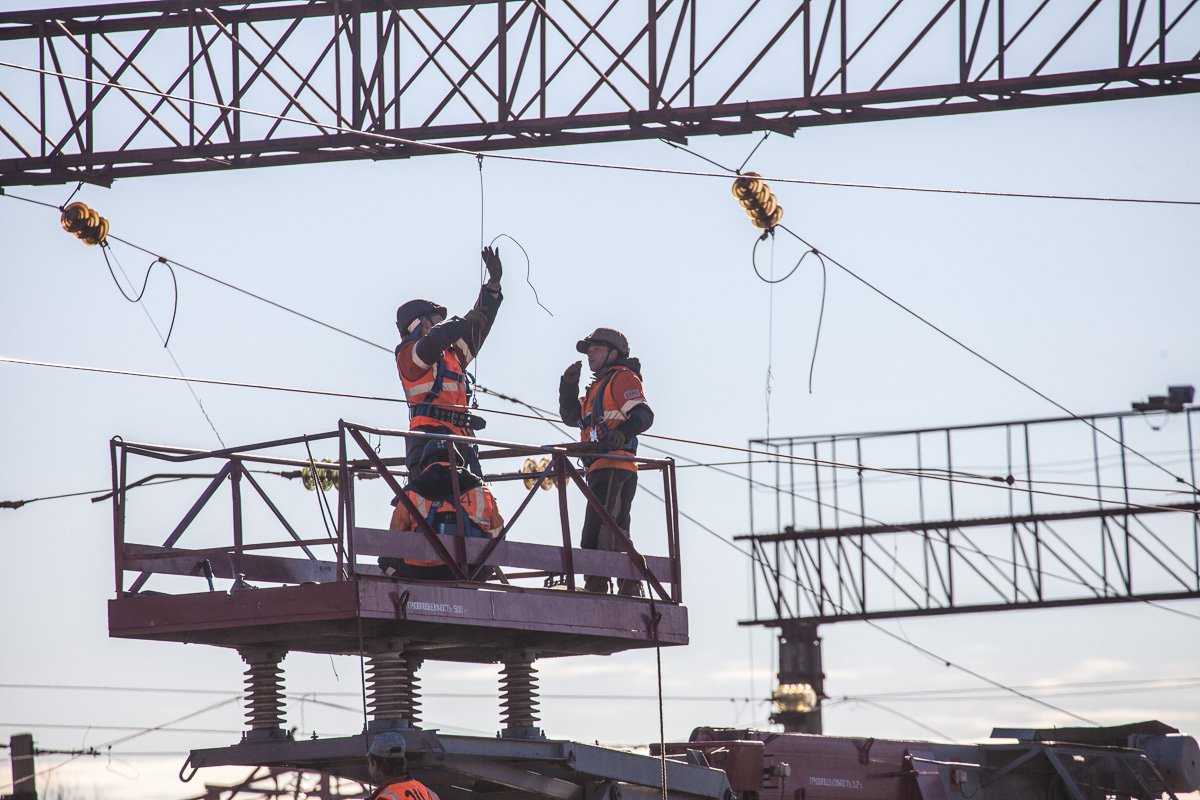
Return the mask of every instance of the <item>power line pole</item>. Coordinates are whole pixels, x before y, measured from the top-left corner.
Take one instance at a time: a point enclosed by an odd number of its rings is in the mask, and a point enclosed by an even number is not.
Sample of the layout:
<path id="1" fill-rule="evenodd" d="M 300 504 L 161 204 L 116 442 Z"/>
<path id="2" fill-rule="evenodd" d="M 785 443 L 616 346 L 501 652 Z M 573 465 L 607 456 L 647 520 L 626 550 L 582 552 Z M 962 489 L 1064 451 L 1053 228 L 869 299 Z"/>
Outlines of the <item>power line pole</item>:
<path id="1" fill-rule="evenodd" d="M 10 736 L 10 756 L 13 785 L 13 790 L 12 794 L 4 796 L 4 800 L 37 800 L 34 759 L 33 739 L 31 734 L 24 733 Z"/>

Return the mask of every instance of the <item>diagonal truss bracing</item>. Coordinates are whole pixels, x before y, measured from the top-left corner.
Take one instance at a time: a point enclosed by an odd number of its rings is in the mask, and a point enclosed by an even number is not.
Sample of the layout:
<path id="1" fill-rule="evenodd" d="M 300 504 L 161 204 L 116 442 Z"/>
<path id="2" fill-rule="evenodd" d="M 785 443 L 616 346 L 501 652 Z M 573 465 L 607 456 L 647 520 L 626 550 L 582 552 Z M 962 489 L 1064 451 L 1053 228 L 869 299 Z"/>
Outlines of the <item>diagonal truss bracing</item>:
<path id="1" fill-rule="evenodd" d="M 1196 491 L 1199 467 L 1200 406 L 1173 412 L 1123 412 L 1084 418 L 1093 428 L 1072 417 L 916 430 L 756 440 L 750 449 L 775 455 L 764 464 L 751 461 L 751 534 L 738 537 L 753 550 L 755 569 L 754 617 L 742 623 L 775 626 L 797 619 L 814 623 L 1200 597 L 1200 495 Z"/>
<path id="2" fill-rule="evenodd" d="M 939 0 L 900 0 L 852 4 L 845 0 L 729 3 L 671 0 L 150 0 L 0 14 L 0 185 L 65 182 L 309 162 L 406 157 L 439 151 L 420 145 L 423 141 L 481 151 L 579 143 L 771 130 L 790 134 L 800 127 L 1196 92 L 1200 87 L 1200 11 L 1197 0 Z"/>

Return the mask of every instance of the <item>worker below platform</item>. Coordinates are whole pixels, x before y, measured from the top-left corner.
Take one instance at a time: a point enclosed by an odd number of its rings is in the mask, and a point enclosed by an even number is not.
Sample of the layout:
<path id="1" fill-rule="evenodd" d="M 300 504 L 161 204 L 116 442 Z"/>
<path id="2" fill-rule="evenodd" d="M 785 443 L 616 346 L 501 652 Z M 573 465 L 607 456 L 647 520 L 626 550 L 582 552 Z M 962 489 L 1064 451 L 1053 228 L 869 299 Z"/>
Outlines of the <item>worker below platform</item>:
<path id="1" fill-rule="evenodd" d="M 397 308 L 396 324 L 402 338 L 395 351 L 397 368 L 409 407 L 409 430 L 469 436 L 485 426 L 485 420 L 469 412 L 473 379 L 466 369 L 478 353 L 490 331 L 502 300 L 501 286 L 502 266 L 498 250 L 487 246 L 481 253 L 490 279 L 482 286 L 474 307 L 463 317 L 447 317 L 447 307 L 426 299 L 413 299 Z M 422 460 L 420 452 L 429 440 L 409 437 L 406 441 L 406 465 L 411 469 Z M 482 478 L 477 452 L 472 447 L 466 455 L 468 469 Z"/>
<path id="2" fill-rule="evenodd" d="M 459 530 L 459 509 L 466 528 L 465 535 L 470 538 L 496 538 L 505 524 L 489 486 L 462 466 L 462 448 L 442 440 L 434 440 L 425 448 L 422 462 L 411 477 L 405 491 L 407 497 L 420 515 L 437 534 L 457 534 Z M 392 577 L 426 580 L 454 580 L 455 576 L 448 565 L 438 560 L 380 557 L 379 563 L 385 574 Z M 393 531 L 417 531 L 421 528 L 409 508 L 397 498 L 389 527 Z M 451 448 L 456 466 L 459 494 L 456 506 L 451 467 Z M 486 580 L 495 572 L 492 566 L 486 565 L 476 576 L 477 580 Z"/>
<path id="3" fill-rule="evenodd" d="M 385 731 L 373 737 L 368 750 L 368 773 L 371 783 L 378 787 L 369 800 L 439 800 L 438 795 L 408 773 L 405 740 L 402 735 L 393 731 Z"/>
<path id="4" fill-rule="evenodd" d="M 622 456 L 635 456 L 637 449 L 637 435 L 651 427 L 654 417 L 643 391 L 640 361 L 631 357 L 627 339 L 621 332 L 610 328 L 598 328 L 576 344 L 576 350 L 586 355 L 593 378 L 583 397 L 579 398 L 582 363 L 578 361 L 569 366 L 560 378 L 559 409 L 563 423 L 580 427 L 582 441 L 598 443 L 606 453 Z M 598 456 L 586 456 L 587 483 L 620 528 L 629 536 L 631 506 L 637 486 L 637 467 L 636 462 Z M 624 549 L 618 536 L 604 525 L 597 510 L 589 503 L 586 509 L 581 537 L 581 548 L 617 551 Z M 585 576 L 585 591 L 604 593 L 611 591 L 611 582 L 607 577 Z M 624 596 L 642 596 L 641 581 L 620 578 L 617 592 Z"/>

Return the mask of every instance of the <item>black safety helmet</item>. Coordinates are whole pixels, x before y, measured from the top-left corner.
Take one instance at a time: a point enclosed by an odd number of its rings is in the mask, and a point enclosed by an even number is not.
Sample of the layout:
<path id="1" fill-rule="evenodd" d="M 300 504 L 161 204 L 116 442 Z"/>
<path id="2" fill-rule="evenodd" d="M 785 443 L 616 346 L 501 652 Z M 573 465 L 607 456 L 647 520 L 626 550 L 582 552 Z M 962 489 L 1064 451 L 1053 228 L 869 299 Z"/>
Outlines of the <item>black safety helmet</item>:
<path id="1" fill-rule="evenodd" d="M 435 314 L 439 314 L 445 317 L 447 313 L 446 307 L 430 300 L 417 298 L 406 302 L 397 309 L 396 318 L 396 325 L 402 336 L 409 333 L 414 321 L 424 316 Z"/>
<path id="2" fill-rule="evenodd" d="M 595 343 L 604 344 L 618 351 L 618 355 L 622 358 L 628 358 L 630 351 L 627 339 L 620 331 L 610 328 L 601 327 L 594 330 L 576 344 L 577 352 L 586 354 L 588 346 Z"/>

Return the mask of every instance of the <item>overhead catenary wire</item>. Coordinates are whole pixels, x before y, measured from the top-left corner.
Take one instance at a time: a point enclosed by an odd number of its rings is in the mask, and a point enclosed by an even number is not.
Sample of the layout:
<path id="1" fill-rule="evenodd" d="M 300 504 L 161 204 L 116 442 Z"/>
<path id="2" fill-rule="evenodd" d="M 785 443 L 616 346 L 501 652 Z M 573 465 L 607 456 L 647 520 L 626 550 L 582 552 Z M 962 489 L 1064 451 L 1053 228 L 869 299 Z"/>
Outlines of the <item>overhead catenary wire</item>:
<path id="1" fill-rule="evenodd" d="M 977 679 L 1060 713 L 1090 724 L 1095 724 L 1093 721 L 1019 690 L 1013 689 L 972 669 L 955 663 L 938 655 L 932 651 L 884 628 L 871 620 L 863 620 L 870 626 L 890 637 L 907 645 L 951 668 L 957 669 Z M 0 362 L 35 364 L 41 366 L 63 366 L 16 359 L 0 356 Z M 706 444 L 732 450 L 736 449 L 746 452 L 754 452 L 746 448 L 736 448 L 731 445 Z M 341 393 L 322 392 L 317 390 L 301 390 L 307 393 L 340 396 Z M 655 436 L 659 438 L 696 444 L 701 443 L 670 437 Z M 735 549 L 756 560 L 755 555 L 735 547 Z M 405 402 L 392 398 L 366 398 L 370 399 L 382 399 L 392 402 Z M 99 370 L 108 373 L 125 374 L 125 371 L 107 370 Z M 221 381 L 212 382 L 225 385 L 239 385 L 233 382 Z M 155 376 L 142 373 L 141 377 L 164 377 L 173 379 L 173 376 Z M 250 388 L 282 388 L 257 385 Z M 510 412 L 499 412 L 516 416 L 529 416 Z M 860 469 L 873 469 L 860 465 L 853 465 Z M 816 461 L 813 459 L 794 457 L 806 461 Z M 544 417 L 540 416 L 536 418 L 546 421 Z M 82 369 L 77 367 L 66 368 Z M 1094 498 L 1081 498 L 1089 500 Z"/>
<path id="2" fill-rule="evenodd" d="M 1104 503 L 1119 509 L 1139 509 L 1182 513 L 1196 516 L 1200 512 L 1167 506 L 1122 501 L 1034 489 L 1027 487 L 1001 485 L 994 481 L 967 480 L 939 474 L 926 474 L 900 469 L 839 461 L 792 454 L 787 455 L 722 443 L 657 434 L 645 433 L 643 437 L 778 459 L 858 471 L 866 471 L 925 478 L 946 482 L 1001 489 L 1042 496 Z M 401 398 L 325 390 L 193 377 L 186 378 L 165 374 L 51 362 L 0 355 L 0 363 L 151 379 L 177 381 L 185 381 L 230 387 L 401 404 L 409 404 L 407 400 Z M 481 408 L 486 413 L 547 422 L 546 417 L 499 409 Z"/>
<path id="3" fill-rule="evenodd" d="M 1184 484 L 1195 490 L 1200 490 L 1182 477 L 1173 473 L 1132 447 L 1114 437 L 1087 419 L 1079 415 L 986 356 L 907 306 L 847 267 L 835 258 L 822 252 L 822 264 L 827 257 L 829 262 L 889 302 L 896 306 L 922 323 L 1068 415 L 1078 420 L 1122 448 L 1155 466 L 1177 482 Z M 776 227 L 788 233 L 804 245 L 816 251 L 816 247 L 786 226 L 781 224 Z"/>
<path id="4" fill-rule="evenodd" d="M 175 694 L 216 696 L 229 697 L 231 692 L 219 689 L 155 686 L 127 686 L 95 684 L 0 683 L 0 690 L 27 691 L 31 690 L 100 692 L 146 694 Z M 628 700 L 632 701 L 656 699 L 656 694 L 566 692 L 553 693 L 538 692 L 540 698 L 606 702 L 616 700 Z M 735 695 L 664 694 L 664 700 L 675 702 L 748 702 L 758 698 Z M 302 691 L 294 689 L 283 693 L 289 700 L 311 702 L 318 697 L 337 697 L 358 698 L 361 693 L 348 691 Z M 489 699 L 495 696 L 491 693 L 460 691 L 422 691 L 422 697 L 445 699 Z M 0 726 L 18 727 L 28 723 L 0 722 Z M 346 706 L 339 706 L 357 713 L 359 709 Z M 142 730 L 140 726 L 131 730 Z M 1191 680 L 1200 681 L 1200 677 Z"/>
<path id="5" fill-rule="evenodd" d="M 1004 690 L 1054 711 L 1061 713 L 1089 724 L 1095 724 L 1093 721 L 1038 698 L 1026 692 L 1011 688 L 1000 682 L 988 677 L 977 671 L 948 660 L 930 650 L 884 628 L 871 620 L 864 620 L 869 626 L 933 659 L 943 663 L 946 667 L 956 669 L 997 688 Z M 0 362 L 21 363 L 43 366 L 64 366 L 40 362 L 33 362 L 26 360 L 0 356 Z M 706 444 L 725 449 L 753 452 L 748 448 L 736 448 L 731 445 Z M 339 396 L 343 393 L 322 392 L 318 390 L 302 390 L 306 393 Z M 757 556 L 751 552 L 744 551 L 729 543 L 737 550 L 753 560 L 758 561 Z M 702 444 L 694 441 L 682 440 L 675 437 L 664 437 L 659 435 L 654 438 L 688 442 L 694 444 Z M 175 380 L 174 376 L 157 376 L 141 373 L 140 377 L 157 377 Z M 98 370 L 106 373 L 127 374 L 125 371 L 111 370 Z M 365 398 L 369 399 L 381 399 L 391 402 L 405 402 L 394 398 Z M 499 412 L 507 415 L 529 417 L 515 412 Z M 221 381 L 212 382 L 225 385 L 239 385 L 233 382 Z M 283 388 L 254 385 L 249 388 Z M 813 459 L 790 456 L 805 461 L 818 461 Z M 69 366 L 65 368 L 89 370 L 93 368 L 84 368 Z M 862 465 L 854 465 L 859 469 L 873 469 Z M 536 419 L 550 422 L 545 417 L 539 415 Z M 1093 498 L 1081 498 L 1090 500 Z"/>
<path id="6" fill-rule="evenodd" d="M 1141 453 L 1125 444 L 1106 432 L 1100 430 L 1094 423 L 1078 415 L 1015 375 L 981 354 L 944 330 L 890 296 L 830 256 L 822 253 L 814 246 L 786 226 L 778 225 L 777 227 L 789 233 L 813 252 L 820 258 L 824 275 L 825 267 L 825 258 L 875 292 L 972 354 L 1072 417 L 1084 423 L 1110 440 L 1154 466 L 1180 483 L 1196 489 L 1192 484 Z M 150 250 L 117 237 L 109 237 L 189 271 L 247 295 L 333 331 L 337 332 L 386 352 L 392 352 L 388 348 L 325 322 L 251 292 L 170 259 L 166 259 Z M 820 334 L 820 324 L 819 322 L 809 373 L 809 388 L 811 394 L 812 380 Z M 48 203 L 10 194 L 12 198 L 52 208 L 57 208 Z M 823 290 L 820 318 L 823 321 L 825 299 Z M 491 393 L 484 387 L 478 387 L 482 393 Z M 520 403 L 521 401 L 505 396 L 504 398 Z M 518 247 L 524 252 L 524 248 L 517 242 Z M 201 403 L 201 411 L 207 416 Z M 536 289 L 534 289 L 535 299 L 537 296 Z M 198 404 L 200 398 L 196 397 Z M 217 429 L 213 428 L 215 434 Z"/>
<path id="7" fill-rule="evenodd" d="M 778 224 L 777 228 L 785 231 L 794 237 L 817 255 L 821 262 L 824 276 L 826 267 L 825 260 L 828 256 L 830 262 L 881 296 L 1000 372 L 1010 378 L 1070 416 L 1084 423 L 1110 440 L 1154 466 L 1180 483 L 1188 486 L 1194 490 L 1200 491 L 1197 487 L 1136 450 L 1106 432 L 1100 430 L 1094 423 L 1080 416 L 1002 367 L 900 302 L 866 280 L 832 257 L 822 253 L 813 245 L 786 226 Z M 210 279 L 300 317 L 390 353 L 391 351 L 381 345 L 277 303 L 174 261 L 166 259 L 171 263 Z M 812 380 L 820 334 L 820 323 L 823 319 L 825 299 L 825 289 L 823 288 L 820 316 L 809 372 L 809 390 L 812 391 Z M 117 237 L 110 237 L 162 259 L 162 257 L 149 250 L 127 242 Z M 55 207 L 50 204 L 18 196 L 10 195 L 17 199 L 51 207 Z M 528 256 L 526 253 L 527 263 L 527 281 L 528 279 Z M 768 398 L 770 376 L 768 373 Z M 488 392 L 482 386 L 479 391 Z M 518 241 L 518 247 L 525 251 Z M 538 296 L 534 289 L 535 298 Z"/>
<path id="8" fill-rule="evenodd" d="M 83 755 L 92 755 L 91 750 L 111 750 L 112 747 L 148 734 L 164 730 L 175 724 L 215 710 L 238 701 L 241 696 L 235 695 L 159 724 L 137 729 L 133 732 L 97 745 L 93 745 L 89 750 L 72 755 L 64 761 L 36 773 L 35 778 L 41 778 L 66 766 Z M 12 788 L 10 784 L 5 788 Z"/>
<path id="9" fill-rule="evenodd" d="M 408 146 L 419 149 L 509 161 L 692 177 L 725 178 L 726 174 L 624 164 L 541 157 L 511 153 L 485 152 L 458 146 L 411 139 L 302 118 L 275 114 L 233 105 L 187 97 L 58 71 L 0 60 L 0 66 L 98 86 L 116 88 L 126 91 L 229 112 L 321 129 L 327 134 L 332 132 L 355 135 L 377 141 Z M 910 186 L 808 179 L 777 176 L 764 176 L 764 181 L 830 187 L 1025 199 L 1200 206 L 1200 200 L 1190 200 L 1053 193 L 1011 192 Z"/>

